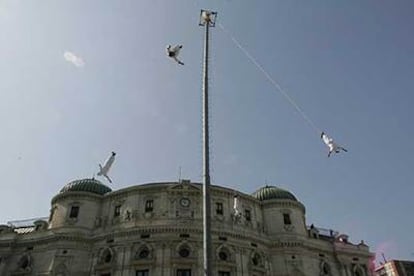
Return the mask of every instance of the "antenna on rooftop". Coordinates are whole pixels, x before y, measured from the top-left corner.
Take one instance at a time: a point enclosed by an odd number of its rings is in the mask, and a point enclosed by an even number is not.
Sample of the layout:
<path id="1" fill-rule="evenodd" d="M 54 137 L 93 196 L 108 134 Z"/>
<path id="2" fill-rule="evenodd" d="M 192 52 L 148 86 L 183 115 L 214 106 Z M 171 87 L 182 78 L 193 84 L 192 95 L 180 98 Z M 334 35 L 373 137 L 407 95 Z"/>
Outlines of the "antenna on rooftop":
<path id="1" fill-rule="evenodd" d="M 381 254 L 383 258 L 385 264 L 386 262 L 387 264 L 387 261 L 383 252 Z"/>

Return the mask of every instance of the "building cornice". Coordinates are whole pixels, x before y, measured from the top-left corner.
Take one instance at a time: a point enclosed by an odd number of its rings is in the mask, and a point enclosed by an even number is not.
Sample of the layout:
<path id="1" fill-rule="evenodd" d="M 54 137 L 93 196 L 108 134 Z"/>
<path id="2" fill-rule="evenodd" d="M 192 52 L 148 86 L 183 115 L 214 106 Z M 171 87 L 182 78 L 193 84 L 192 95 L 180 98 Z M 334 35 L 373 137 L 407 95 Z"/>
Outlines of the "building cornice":
<path id="1" fill-rule="evenodd" d="M 59 193 L 52 198 L 51 203 L 52 205 L 56 203 L 58 201 L 68 199 L 84 199 L 91 200 L 95 202 L 100 202 L 102 201 L 104 197 L 101 195 L 96 194 L 88 192 L 76 191 L 71 191 L 69 192 Z"/>
<path id="2" fill-rule="evenodd" d="M 306 209 L 304 205 L 301 202 L 289 200 L 274 199 L 272 200 L 267 200 L 261 203 L 264 209 L 269 208 L 278 207 L 291 208 L 295 208 L 301 210 L 304 214 L 306 213 Z"/>

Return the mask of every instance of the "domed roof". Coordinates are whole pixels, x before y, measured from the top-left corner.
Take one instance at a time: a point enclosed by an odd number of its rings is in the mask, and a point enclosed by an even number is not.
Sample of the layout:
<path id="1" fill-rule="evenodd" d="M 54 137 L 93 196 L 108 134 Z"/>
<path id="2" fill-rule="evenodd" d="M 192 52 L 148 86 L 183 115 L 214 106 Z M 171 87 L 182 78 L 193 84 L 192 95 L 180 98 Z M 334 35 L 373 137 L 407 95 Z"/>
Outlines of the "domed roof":
<path id="1" fill-rule="evenodd" d="M 107 193 L 112 191 L 111 189 L 99 181 L 93 178 L 91 179 L 85 179 L 75 180 L 65 185 L 60 191 L 60 193 L 64 193 L 68 192 L 77 191 L 88 192 L 103 195 Z"/>
<path id="2" fill-rule="evenodd" d="M 274 186 L 270 186 L 266 185 L 266 186 L 259 189 L 252 194 L 252 196 L 261 201 L 276 199 L 288 199 L 290 200 L 297 201 L 296 197 L 291 193 L 288 191 L 279 188 Z"/>

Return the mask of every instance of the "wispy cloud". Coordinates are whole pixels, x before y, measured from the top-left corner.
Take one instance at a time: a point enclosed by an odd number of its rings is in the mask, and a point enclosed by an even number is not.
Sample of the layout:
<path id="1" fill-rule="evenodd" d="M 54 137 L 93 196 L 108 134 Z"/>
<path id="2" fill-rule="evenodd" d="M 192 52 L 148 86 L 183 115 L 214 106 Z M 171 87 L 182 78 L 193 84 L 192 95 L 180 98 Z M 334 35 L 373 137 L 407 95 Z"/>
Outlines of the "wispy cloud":
<path id="1" fill-rule="evenodd" d="M 77 67 L 82 67 L 86 64 L 85 63 L 82 58 L 77 56 L 73 53 L 68 51 L 65 51 L 63 55 L 66 61 L 70 62 Z"/>

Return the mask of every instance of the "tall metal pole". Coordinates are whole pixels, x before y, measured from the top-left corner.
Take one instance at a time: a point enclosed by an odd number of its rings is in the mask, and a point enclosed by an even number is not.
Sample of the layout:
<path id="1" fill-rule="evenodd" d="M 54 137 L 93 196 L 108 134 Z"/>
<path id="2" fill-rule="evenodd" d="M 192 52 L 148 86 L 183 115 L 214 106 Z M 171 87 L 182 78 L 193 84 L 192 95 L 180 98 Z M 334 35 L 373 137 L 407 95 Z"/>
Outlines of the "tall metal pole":
<path id="1" fill-rule="evenodd" d="M 202 86 L 203 92 L 203 260 L 204 276 L 212 276 L 212 271 L 211 260 L 212 260 L 211 237 L 211 213 L 210 190 L 209 154 L 209 126 L 208 93 L 208 70 L 209 38 L 209 27 L 214 27 L 215 21 L 216 13 L 211 11 L 201 10 L 200 19 L 200 24 L 198 25 L 204 26 L 205 30 L 204 43 L 203 78 L 203 82 Z"/>

